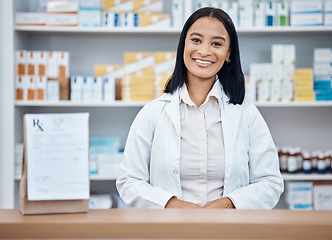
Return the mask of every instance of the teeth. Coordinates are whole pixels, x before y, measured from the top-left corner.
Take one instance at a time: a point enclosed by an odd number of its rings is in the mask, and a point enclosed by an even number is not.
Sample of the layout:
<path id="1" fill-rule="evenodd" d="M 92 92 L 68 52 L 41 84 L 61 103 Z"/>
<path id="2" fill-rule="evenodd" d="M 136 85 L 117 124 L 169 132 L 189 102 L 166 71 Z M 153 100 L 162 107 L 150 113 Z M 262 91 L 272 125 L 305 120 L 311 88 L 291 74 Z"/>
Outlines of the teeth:
<path id="1" fill-rule="evenodd" d="M 196 62 L 204 64 L 212 64 L 212 62 L 203 61 L 201 60 L 195 59 Z"/>

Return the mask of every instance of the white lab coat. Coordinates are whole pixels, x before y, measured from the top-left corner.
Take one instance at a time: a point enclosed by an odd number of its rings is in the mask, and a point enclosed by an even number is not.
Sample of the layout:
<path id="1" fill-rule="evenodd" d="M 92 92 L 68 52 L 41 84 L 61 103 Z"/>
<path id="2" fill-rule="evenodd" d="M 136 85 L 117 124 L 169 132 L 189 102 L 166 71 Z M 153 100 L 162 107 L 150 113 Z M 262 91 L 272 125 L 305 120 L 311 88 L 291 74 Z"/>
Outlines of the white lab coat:
<path id="1" fill-rule="evenodd" d="M 175 196 L 183 201 L 181 188 L 180 171 L 181 122 L 180 117 L 179 92 L 177 91 L 173 94 L 165 94 L 145 105 L 137 115 L 130 129 L 121 166 L 123 173 L 117 180 L 116 184 L 120 195 L 124 202 L 130 206 L 138 208 L 163 208 L 171 197 Z M 277 203 L 284 187 L 283 180 L 279 170 L 279 165 L 277 152 L 267 125 L 258 110 L 253 104 L 245 102 L 241 105 L 227 104 L 229 98 L 222 92 L 221 115 L 225 149 L 225 172 L 223 196 L 230 198 L 237 209 L 272 209 Z"/>

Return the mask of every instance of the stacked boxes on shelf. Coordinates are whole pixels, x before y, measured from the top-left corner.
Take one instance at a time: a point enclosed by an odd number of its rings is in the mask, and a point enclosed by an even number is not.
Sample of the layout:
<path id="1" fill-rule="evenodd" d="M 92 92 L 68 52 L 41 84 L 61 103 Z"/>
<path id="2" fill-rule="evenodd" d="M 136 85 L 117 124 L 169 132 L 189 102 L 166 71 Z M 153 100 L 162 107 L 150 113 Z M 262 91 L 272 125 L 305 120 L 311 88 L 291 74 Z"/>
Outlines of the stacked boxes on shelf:
<path id="1" fill-rule="evenodd" d="M 163 94 L 165 85 L 174 70 L 176 52 L 124 52 L 124 64 L 109 64 L 95 65 L 94 71 L 96 76 L 71 76 L 71 85 L 70 100 L 76 102 L 106 102 L 110 103 L 116 100 L 131 101 L 149 101 Z"/>
<path id="2" fill-rule="evenodd" d="M 167 28 L 171 26 L 171 15 L 163 13 L 163 4 L 162 0 L 121 0 L 117 1 L 109 0 L 104 0 L 102 8 L 103 8 L 103 23 L 102 25 L 110 28 L 119 27 L 131 28 L 138 27 L 158 27 Z M 174 7 L 178 7 L 178 5 L 174 5 Z"/>
<path id="3" fill-rule="evenodd" d="M 78 20 L 79 2 L 77 1 L 51 1 L 47 3 L 47 21 L 46 25 L 51 26 L 78 26 Z"/>
<path id="4" fill-rule="evenodd" d="M 48 101 L 69 100 L 69 52 L 45 51 L 30 51 L 22 50 L 16 52 L 16 100 L 29 101 L 35 100 L 44 101 Z"/>
<path id="5" fill-rule="evenodd" d="M 310 26 L 322 26 L 323 24 L 323 8 L 324 10 L 323 0 L 308 1 L 306 0 L 292 0 L 291 3 L 290 24 L 290 25 L 295 27 Z"/>
<path id="6" fill-rule="evenodd" d="M 332 182 L 330 181 L 323 182 L 319 181 L 288 181 L 286 184 L 286 201 L 288 205 L 289 209 L 296 210 L 332 210 L 332 200 L 331 202 L 332 194 Z"/>
<path id="7" fill-rule="evenodd" d="M 84 27 L 97 27 L 101 26 L 102 10 L 102 0 L 79 0 L 79 5 L 78 20 L 79 26 Z"/>
<path id="8" fill-rule="evenodd" d="M 165 84 L 174 69 L 176 53 L 174 52 L 126 52 L 124 55 L 125 67 L 124 65 L 125 73 L 122 82 L 121 86 L 122 88 L 121 92 L 122 100 L 127 101 L 148 101 L 160 96 L 163 92 Z"/>
<path id="9" fill-rule="evenodd" d="M 313 210 L 312 191 L 313 186 L 312 182 L 308 181 L 298 181 L 296 182 L 292 181 L 288 181 L 286 184 L 286 201 L 290 210 Z"/>
<path id="10" fill-rule="evenodd" d="M 171 12 L 172 12 L 173 24 L 171 24 L 171 15 L 163 13 L 163 0 L 120 0 L 116 1 L 112 0 L 69 0 L 55 1 L 40 1 L 39 12 L 17 12 L 15 18 L 16 25 L 21 25 L 62 26 L 99 27 L 104 26 L 112 28 L 115 27 L 169 27 L 171 26 L 179 28 L 183 25 L 183 0 L 173 0 Z"/>
<path id="11" fill-rule="evenodd" d="M 315 1 L 305 0 L 254 0 L 239 0 L 235 1 L 219 0 L 197 0 L 195 7 L 196 9 L 209 6 L 223 9 L 230 15 L 235 25 L 241 27 L 252 27 L 275 26 L 288 26 L 288 25 L 296 27 L 307 26 L 332 26 L 332 0 L 319 0 Z"/>
<path id="12" fill-rule="evenodd" d="M 274 44 L 272 47 L 272 63 L 250 64 L 250 78 L 246 82 L 246 93 L 247 99 L 253 102 L 257 101 L 261 103 L 270 102 L 288 102 L 293 101 L 293 78 L 295 59 L 295 46 L 288 44 L 289 45 Z"/>
<path id="13" fill-rule="evenodd" d="M 312 68 L 299 68 L 294 70 L 294 89 L 295 101 L 314 101 L 315 99 L 315 93 L 313 87 L 313 72 Z"/>
<path id="14" fill-rule="evenodd" d="M 324 5 L 324 25 L 327 26 L 332 26 L 332 1 L 330 0 L 325 0 Z"/>
<path id="15" fill-rule="evenodd" d="M 314 49 L 314 62 L 313 66 L 314 70 L 314 84 L 315 94 L 316 100 L 332 100 L 332 48 L 318 48 Z"/>
<path id="16" fill-rule="evenodd" d="M 115 137 L 90 137 L 90 176 L 96 176 L 103 177 L 112 178 L 116 179 L 121 173 L 120 166 L 120 162 L 123 157 L 123 153 L 119 151 L 120 139 Z"/>

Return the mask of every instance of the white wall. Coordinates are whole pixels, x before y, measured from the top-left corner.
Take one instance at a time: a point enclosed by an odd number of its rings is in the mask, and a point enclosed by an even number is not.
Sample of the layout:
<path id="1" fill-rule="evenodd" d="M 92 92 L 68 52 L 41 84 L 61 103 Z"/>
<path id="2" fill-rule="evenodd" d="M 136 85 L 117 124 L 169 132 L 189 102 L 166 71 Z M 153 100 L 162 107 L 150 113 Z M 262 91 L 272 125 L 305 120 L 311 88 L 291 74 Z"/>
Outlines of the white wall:
<path id="1" fill-rule="evenodd" d="M 13 178 L 13 163 L 12 159 L 13 149 L 13 138 L 14 114 L 13 99 L 14 99 L 13 76 L 13 8 L 12 1 L 1 1 L 0 2 L 0 76 L 0 208 L 13 208 L 14 198 L 13 188 L 14 183 Z"/>

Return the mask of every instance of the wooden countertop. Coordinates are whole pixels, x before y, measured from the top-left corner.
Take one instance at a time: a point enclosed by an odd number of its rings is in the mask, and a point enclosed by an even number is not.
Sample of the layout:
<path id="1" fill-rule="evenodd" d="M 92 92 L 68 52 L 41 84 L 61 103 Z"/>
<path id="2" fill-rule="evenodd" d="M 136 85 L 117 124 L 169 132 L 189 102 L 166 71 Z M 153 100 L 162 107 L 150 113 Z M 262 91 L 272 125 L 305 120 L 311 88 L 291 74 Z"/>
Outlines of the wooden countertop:
<path id="1" fill-rule="evenodd" d="M 87 213 L 77 214 L 63 214 L 22 216 L 16 208 L 15 210 L 0 210 L 0 239 L 81 239 L 158 239 L 162 238 L 185 239 L 316 239 L 332 239 L 332 211 L 270 210 L 248 210 L 176 209 L 157 210 L 145 209 L 125 209 L 91 210 Z"/>

